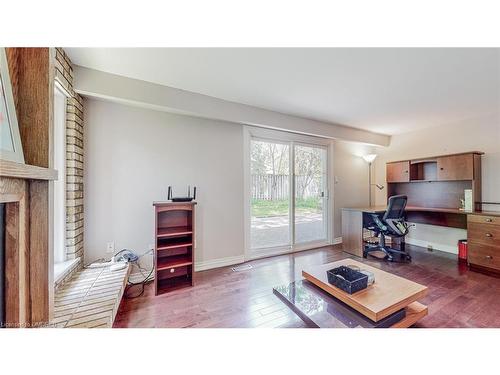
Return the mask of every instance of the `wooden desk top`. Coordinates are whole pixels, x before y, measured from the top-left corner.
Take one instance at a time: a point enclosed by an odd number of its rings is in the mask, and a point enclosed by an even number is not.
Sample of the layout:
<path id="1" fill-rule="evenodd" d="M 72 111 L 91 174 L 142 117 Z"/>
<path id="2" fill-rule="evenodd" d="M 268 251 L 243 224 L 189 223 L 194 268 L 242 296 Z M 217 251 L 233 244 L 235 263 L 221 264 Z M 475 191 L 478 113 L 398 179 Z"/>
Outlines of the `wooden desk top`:
<path id="1" fill-rule="evenodd" d="M 481 215 L 496 216 L 500 217 L 500 212 L 490 211 L 481 211 L 477 210 L 473 211 L 466 211 L 458 209 L 448 208 L 419 207 L 415 206 L 406 206 L 405 211 L 422 212 L 426 212 L 447 213 L 467 215 L 469 214 L 476 215 Z M 386 211 L 387 206 L 372 206 L 370 207 L 356 207 L 352 208 L 350 207 L 346 207 L 342 208 L 343 210 L 356 211 L 360 211 L 370 213 L 377 213 Z"/>
<path id="2" fill-rule="evenodd" d="M 376 322 L 405 307 L 423 297 L 427 294 L 428 288 L 425 286 L 348 258 L 339 261 L 318 266 L 308 267 L 302 271 L 302 276 L 309 281 L 340 300 L 367 317 Z M 365 270 L 372 272 L 375 276 L 375 283 L 369 286 L 365 289 L 351 295 L 332 285 L 328 282 L 327 275 L 327 271 L 343 265 L 343 266 L 353 265 Z"/>

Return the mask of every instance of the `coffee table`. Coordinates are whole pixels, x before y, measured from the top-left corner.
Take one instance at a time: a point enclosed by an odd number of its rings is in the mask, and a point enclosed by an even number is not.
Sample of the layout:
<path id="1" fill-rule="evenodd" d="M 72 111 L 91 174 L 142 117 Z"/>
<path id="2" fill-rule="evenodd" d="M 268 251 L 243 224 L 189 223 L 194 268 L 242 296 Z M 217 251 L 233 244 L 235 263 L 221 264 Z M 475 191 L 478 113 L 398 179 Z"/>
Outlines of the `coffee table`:
<path id="1" fill-rule="evenodd" d="M 305 280 L 297 281 L 283 286 L 275 287 L 272 292 L 277 296 L 310 327 L 363 327 L 367 328 L 408 327 L 414 324 L 429 313 L 427 307 L 417 301 L 427 294 L 427 287 L 352 259 L 345 259 L 340 261 L 317 266 L 307 267 L 301 272 Z M 360 291 L 351 295 L 328 283 L 326 271 L 341 266 L 354 266 L 375 273 L 375 283 Z"/>

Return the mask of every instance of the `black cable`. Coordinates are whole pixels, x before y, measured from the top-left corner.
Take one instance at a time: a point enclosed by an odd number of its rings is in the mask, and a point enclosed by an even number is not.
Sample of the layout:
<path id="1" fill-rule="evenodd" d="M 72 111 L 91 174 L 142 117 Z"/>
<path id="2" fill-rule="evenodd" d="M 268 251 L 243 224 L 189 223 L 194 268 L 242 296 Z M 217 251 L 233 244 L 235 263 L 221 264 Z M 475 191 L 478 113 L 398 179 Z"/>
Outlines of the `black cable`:
<path id="1" fill-rule="evenodd" d="M 128 282 L 129 285 L 138 285 L 142 284 L 147 283 L 149 278 L 153 273 L 154 267 L 153 267 L 150 272 L 148 276 L 143 280 L 139 282 L 134 283 L 129 281 Z"/>
<path id="2" fill-rule="evenodd" d="M 140 282 L 131 282 L 129 277 L 127 281 L 127 285 L 124 292 L 124 298 L 129 299 L 140 297 L 144 293 L 145 289 L 145 285 L 151 282 L 153 280 L 149 280 L 154 271 L 154 265 L 149 274 Z M 119 255 L 125 252 L 129 252 L 133 257 L 130 258 L 134 259 L 131 261 L 129 257 L 128 263 L 133 264 L 131 265 L 136 265 L 143 275 L 142 271 L 142 267 L 138 263 L 139 259 L 147 254 L 152 251 L 150 250 L 140 255 L 136 255 L 133 251 L 127 249 L 123 249 L 113 255 L 113 258 L 115 258 Z M 128 294 L 128 290 L 141 284 L 141 291 L 139 294 L 132 296 Z M 95 261 L 87 265 L 88 266 L 98 261 Z M 98 260 L 99 261 L 104 261 L 104 259 L 102 258 Z"/>
<path id="3" fill-rule="evenodd" d="M 124 297 L 127 299 L 133 299 L 139 297 L 143 295 L 145 290 L 145 285 L 151 282 L 153 280 L 149 280 L 149 279 L 153 273 L 154 269 L 154 266 L 150 271 L 150 273 L 140 282 L 132 282 L 129 280 L 127 280 L 127 285 L 126 289 L 124 293 Z M 128 293 L 128 289 L 129 291 L 132 287 L 140 285 L 141 285 L 141 289 L 140 293 L 132 296 Z M 135 262 L 131 262 L 131 263 L 136 265 L 140 270 L 141 268 L 136 260 Z"/>

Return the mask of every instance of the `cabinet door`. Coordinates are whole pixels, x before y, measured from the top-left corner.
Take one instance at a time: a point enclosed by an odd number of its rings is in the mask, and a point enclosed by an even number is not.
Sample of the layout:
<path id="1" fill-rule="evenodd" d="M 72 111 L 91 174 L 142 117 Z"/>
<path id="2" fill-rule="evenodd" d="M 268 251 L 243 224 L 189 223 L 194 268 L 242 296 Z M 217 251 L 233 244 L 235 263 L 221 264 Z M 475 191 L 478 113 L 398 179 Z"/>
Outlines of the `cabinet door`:
<path id="1" fill-rule="evenodd" d="M 473 173 L 473 154 L 466 154 L 462 155 L 457 155 L 441 157 L 437 158 L 437 163 L 438 169 L 437 174 L 438 180 L 450 181 L 457 180 L 471 180 L 474 178 Z"/>
<path id="2" fill-rule="evenodd" d="M 386 179 L 388 183 L 395 182 L 409 182 L 409 161 L 402 161 L 404 162 L 386 163 Z"/>

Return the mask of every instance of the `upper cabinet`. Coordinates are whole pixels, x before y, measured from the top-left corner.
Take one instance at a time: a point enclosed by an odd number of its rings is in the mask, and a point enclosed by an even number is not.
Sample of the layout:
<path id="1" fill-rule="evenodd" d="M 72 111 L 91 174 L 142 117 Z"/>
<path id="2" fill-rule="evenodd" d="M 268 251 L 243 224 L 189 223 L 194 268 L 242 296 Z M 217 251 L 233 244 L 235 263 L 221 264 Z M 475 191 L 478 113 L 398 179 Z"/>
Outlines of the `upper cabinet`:
<path id="1" fill-rule="evenodd" d="M 475 151 L 461 154 L 446 155 L 405 161 L 390 162 L 386 164 L 386 183 L 422 182 L 443 181 L 467 181 L 480 180 L 481 168 L 481 155 L 484 153 Z"/>
<path id="2" fill-rule="evenodd" d="M 403 161 L 391 162 L 386 164 L 387 192 L 388 197 L 395 195 L 404 195 L 408 197 L 407 206 L 424 207 L 458 209 L 462 207 L 466 197 L 471 190 L 473 209 L 480 210 L 482 206 L 481 181 L 481 158 L 482 152 L 472 151 L 464 153 L 434 156 Z"/>
<path id="3" fill-rule="evenodd" d="M 410 168 L 410 161 L 402 161 L 400 162 L 386 163 L 386 176 L 387 182 L 410 182 L 410 176 L 409 172 Z"/>
<path id="4" fill-rule="evenodd" d="M 454 155 L 448 156 L 444 156 L 437 158 L 437 180 L 440 181 L 472 180 L 474 179 L 474 154 L 470 153 L 471 154 Z"/>

